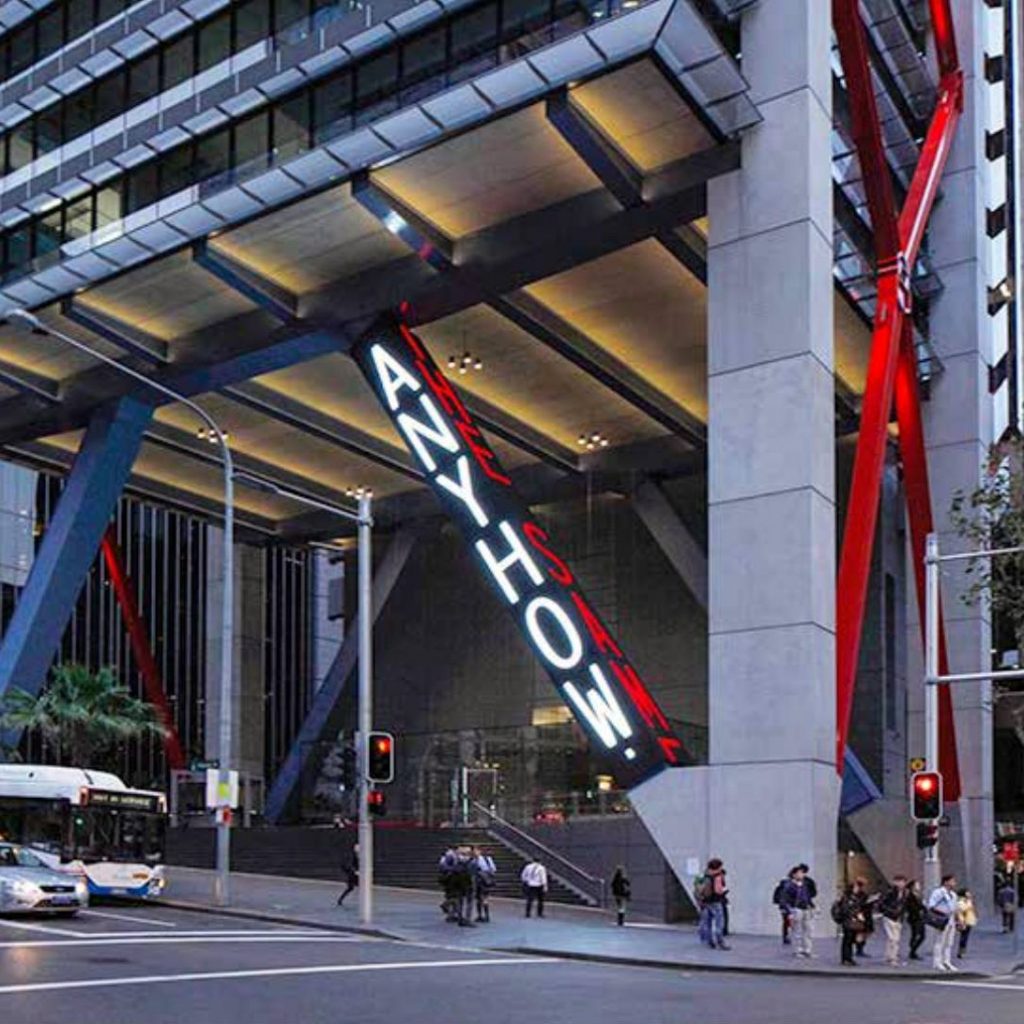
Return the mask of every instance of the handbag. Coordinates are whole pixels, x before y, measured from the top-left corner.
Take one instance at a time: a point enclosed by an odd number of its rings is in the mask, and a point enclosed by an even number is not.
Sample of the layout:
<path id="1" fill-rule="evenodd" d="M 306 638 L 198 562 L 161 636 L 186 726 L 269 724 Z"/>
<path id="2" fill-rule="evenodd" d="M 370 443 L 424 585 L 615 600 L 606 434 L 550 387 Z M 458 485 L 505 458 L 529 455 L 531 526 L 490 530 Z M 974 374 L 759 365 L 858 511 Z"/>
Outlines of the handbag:
<path id="1" fill-rule="evenodd" d="M 925 908 L 925 924 L 940 931 L 945 929 L 949 921 L 949 915 L 935 908 Z"/>

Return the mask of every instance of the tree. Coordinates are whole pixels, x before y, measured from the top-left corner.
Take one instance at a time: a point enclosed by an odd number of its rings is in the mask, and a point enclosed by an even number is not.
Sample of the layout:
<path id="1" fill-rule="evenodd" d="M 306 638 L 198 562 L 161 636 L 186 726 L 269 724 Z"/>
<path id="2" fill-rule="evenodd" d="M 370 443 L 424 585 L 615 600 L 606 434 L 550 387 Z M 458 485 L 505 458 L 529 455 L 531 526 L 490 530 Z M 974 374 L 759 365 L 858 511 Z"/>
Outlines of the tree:
<path id="1" fill-rule="evenodd" d="M 163 737 L 166 731 L 151 705 L 132 696 L 129 690 L 121 685 L 111 669 L 104 668 L 95 673 L 79 664 L 58 665 L 53 671 L 49 685 L 37 696 L 17 688 L 9 689 L 0 706 L 0 729 L 38 729 L 58 763 L 67 763 L 79 767 L 96 767 L 96 762 L 119 742 L 151 735 Z"/>
<path id="2" fill-rule="evenodd" d="M 950 516 L 952 526 L 973 551 L 1024 547 L 1024 440 L 1015 438 L 992 447 L 984 464 L 981 482 L 969 495 L 957 490 L 952 501 Z M 970 559 L 966 564 L 966 584 L 960 595 L 961 602 L 971 606 L 986 602 L 997 625 L 997 632 L 1012 633 L 1020 661 L 1024 665 L 1024 552 L 992 558 L 982 557 Z M 1018 734 L 1024 743 L 1024 703 L 1013 714 Z M 1018 688 L 1010 684 L 1001 696 L 1024 697 Z"/>

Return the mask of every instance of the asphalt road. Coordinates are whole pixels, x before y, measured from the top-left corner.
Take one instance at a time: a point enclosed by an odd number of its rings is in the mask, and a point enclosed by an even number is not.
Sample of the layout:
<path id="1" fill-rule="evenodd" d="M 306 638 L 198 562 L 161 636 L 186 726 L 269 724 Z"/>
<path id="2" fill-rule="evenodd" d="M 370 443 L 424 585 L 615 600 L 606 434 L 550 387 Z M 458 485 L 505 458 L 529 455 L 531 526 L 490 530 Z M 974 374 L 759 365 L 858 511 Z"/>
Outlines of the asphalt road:
<path id="1" fill-rule="evenodd" d="M 71 920 L 0 918 L 0 1021 L 23 1024 L 317 1024 L 321 1022 L 464 1024 L 613 1024 L 870 1024 L 1019 1024 L 1024 1017 L 1024 976 L 981 982 L 955 979 L 941 982 L 775 977 L 630 968 L 499 955 L 436 945 L 399 943 L 153 907 L 102 906 Z"/>

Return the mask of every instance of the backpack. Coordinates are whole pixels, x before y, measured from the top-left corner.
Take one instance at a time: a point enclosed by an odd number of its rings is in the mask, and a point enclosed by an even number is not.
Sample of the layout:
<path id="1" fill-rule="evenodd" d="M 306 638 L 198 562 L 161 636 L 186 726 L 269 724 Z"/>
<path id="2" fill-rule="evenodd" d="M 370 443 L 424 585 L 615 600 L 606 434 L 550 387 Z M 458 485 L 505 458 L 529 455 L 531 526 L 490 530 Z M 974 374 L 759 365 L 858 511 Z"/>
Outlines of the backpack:
<path id="1" fill-rule="evenodd" d="M 846 921 L 847 915 L 847 910 L 844 898 L 837 898 L 830 907 L 830 915 L 834 923 L 841 926 Z"/>
<path id="2" fill-rule="evenodd" d="M 772 899 L 772 903 L 777 906 L 782 904 L 786 883 L 786 878 L 778 882 L 773 892 Z"/>
<path id="3" fill-rule="evenodd" d="M 695 896 L 700 903 L 705 903 L 711 900 L 714 893 L 714 879 L 705 874 L 699 878 L 695 886 Z"/>

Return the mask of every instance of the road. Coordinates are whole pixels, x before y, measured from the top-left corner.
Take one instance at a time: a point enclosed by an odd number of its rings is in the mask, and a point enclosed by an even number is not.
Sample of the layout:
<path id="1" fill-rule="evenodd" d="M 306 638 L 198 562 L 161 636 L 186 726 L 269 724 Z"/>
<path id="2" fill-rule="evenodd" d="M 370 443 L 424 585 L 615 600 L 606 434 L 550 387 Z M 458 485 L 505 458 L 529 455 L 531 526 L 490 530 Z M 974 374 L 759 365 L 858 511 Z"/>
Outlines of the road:
<path id="1" fill-rule="evenodd" d="M 829 1024 L 1020 1024 L 1024 1002 L 1024 976 L 988 981 L 886 981 L 670 971 L 510 956 L 434 945 L 396 942 L 154 907 L 101 906 L 71 920 L 0 918 L 0 1020 L 19 1024 L 278 1024 L 354 1021 L 363 1024 L 392 1024 L 396 1021 L 453 1024 L 584 1024 L 639 1021 L 649 1024 L 790 1024 L 796 1020 Z"/>

